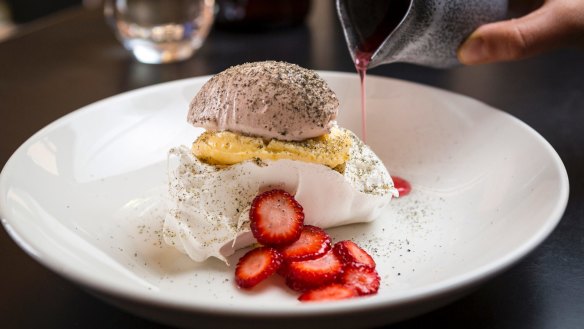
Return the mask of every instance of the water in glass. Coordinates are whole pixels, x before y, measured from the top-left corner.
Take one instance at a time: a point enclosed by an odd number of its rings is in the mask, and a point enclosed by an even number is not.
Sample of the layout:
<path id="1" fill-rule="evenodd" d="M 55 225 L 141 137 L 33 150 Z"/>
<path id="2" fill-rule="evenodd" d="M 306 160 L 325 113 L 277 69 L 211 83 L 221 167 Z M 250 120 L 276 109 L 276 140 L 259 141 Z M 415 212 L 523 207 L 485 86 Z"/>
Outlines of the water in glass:
<path id="1" fill-rule="evenodd" d="M 174 62 L 190 58 L 196 50 L 201 47 L 213 23 L 214 15 L 214 0 L 107 0 L 105 8 L 105 13 L 108 20 L 122 44 L 141 62 L 154 64 Z"/>

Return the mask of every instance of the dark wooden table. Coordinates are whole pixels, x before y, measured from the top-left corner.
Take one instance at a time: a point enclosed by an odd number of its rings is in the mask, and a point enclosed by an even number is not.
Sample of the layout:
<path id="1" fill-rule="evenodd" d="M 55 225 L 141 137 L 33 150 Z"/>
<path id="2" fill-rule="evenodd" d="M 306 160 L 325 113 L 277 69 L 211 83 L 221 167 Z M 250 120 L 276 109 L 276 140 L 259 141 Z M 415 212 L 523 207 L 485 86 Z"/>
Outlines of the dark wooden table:
<path id="1" fill-rule="evenodd" d="M 584 53 L 578 50 L 563 50 L 521 62 L 440 70 L 404 64 L 395 64 L 371 70 L 371 74 L 389 76 L 434 86 L 470 96 L 508 112 L 530 125 L 552 144 L 564 162 L 570 178 L 570 201 L 561 223 L 547 240 L 524 260 L 462 300 L 428 314 L 391 326 L 397 328 L 447 327 L 452 328 L 544 328 L 548 329 L 584 328 Z M 311 69 L 354 72 L 332 5 L 326 1 L 318 1 L 306 25 L 301 27 L 254 34 L 213 31 L 204 46 L 194 58 L 182 63 L 167 65 L 147 65 L 138 63 L 122 48 L 106 25 L 99 11 L 80 9 L 66 12 L 26 27 L 15 37 L 0 44 L 0 166 L 4 164 L 21 143 L 38 130 L 57 118 L 92 102 L 132 89 L 176 79 L 216 73 L 230 66 L 244 62 L 269 59 L 289 61 Z M 12 241 L 4 230 L 0 230 L 0 328 L 159 328 L 163 326 L 131 315 L 99 300 L 35 262 Z"/>

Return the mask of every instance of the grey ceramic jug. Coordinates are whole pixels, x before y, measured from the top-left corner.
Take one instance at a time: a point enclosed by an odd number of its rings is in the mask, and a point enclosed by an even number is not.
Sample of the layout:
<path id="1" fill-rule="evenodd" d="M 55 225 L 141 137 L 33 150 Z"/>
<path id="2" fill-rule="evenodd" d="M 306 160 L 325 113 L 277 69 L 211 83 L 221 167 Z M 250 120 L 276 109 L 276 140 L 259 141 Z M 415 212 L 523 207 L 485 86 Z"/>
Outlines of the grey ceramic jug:
<path id="1" fill-rule="evenodd" d="M 456 55 L 457 49 L 467 36 L 479 26 L 486 23 L 504 19 L 507 12 L 507 0 L 336 0 L 337 10 L 351 55 L 354 61 L 360 52 L 369 52 L 370 58 L 368 68 L 391 62 L 405 62 L 440 68 L 449 67 L 459 64 Z"/>

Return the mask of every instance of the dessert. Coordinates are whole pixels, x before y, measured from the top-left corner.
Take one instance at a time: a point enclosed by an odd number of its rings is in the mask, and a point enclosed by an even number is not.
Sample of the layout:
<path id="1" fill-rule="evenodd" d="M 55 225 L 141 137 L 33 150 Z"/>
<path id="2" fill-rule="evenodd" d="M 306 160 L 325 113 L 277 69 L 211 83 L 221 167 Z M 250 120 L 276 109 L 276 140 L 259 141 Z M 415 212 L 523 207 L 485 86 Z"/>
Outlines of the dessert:
<path id="1" fill-rule="evenodd" d="M 324 81 L 314 72 L 288 63 L 268 61 L 239 65 L 228 69 L 216 75 L 205 84 L 191 102 L 187 121 L 194 125 L 213 131 L 228 131 L 267 138 L 288 141 L 298 141 L 327 134 L 333 126 L 340 105 L 336 96 Z"/>
<path id="2" fill-rule="evenodd" d="M 325 82 L 314 72 L 289 63 L 267 61 L 234 66 L 210 79 L 191 102 L 187 119 L 193 125 L 207 129 L 194 142 L 191 148 L 182 146 L 171 149 L 169 153 L 169 173 L 171 210 L 165 219 L 163 233 L 164 240 L 196 261 L 202 261 L 212 256 L 227 262 L 226 258 L 236 250 L 256 242 L 250 223 L 250 212 L 254 198 L 262 192 L 277 189 L 289 194 L 302 206 L 305 224 L 324 228 L 374 220 L 397 192 L 389 174 L 379 158 L 350 131 L 337 126 L 336 119 L 339 103 L 335 95 Z"/>

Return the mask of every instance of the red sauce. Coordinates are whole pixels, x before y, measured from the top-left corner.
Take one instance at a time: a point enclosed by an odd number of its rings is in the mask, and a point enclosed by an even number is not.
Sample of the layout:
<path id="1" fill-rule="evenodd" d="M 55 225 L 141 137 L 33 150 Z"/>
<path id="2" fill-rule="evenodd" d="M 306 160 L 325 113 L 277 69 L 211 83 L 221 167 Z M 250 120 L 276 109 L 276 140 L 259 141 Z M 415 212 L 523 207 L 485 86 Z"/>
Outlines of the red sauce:
<path id="1" fill-rule="evenodd" d="M 395 188 L 398 190 L 400 198 L 401 197 L 408 195 L 411 191 L 411 184 L 406 180 L 400 177 L 396 176 L 392 176 Z"/>
<path id="2" fill-rule="evenodd" d="M 356 51 L 356 55 L 355 64 L 357 71 L 360 77 L 361 101 L 361 110 L 362 126 L 361 124 L 362 132 L 362 139 L 364 143 L 366 143 L 367 137 L 366 111 L 366 87 L 365 83 L 366 75 L 367 68 L 371 59 L 372 52 L 368 52 Z"/>
<path id="3" fill-rule="evenodd" d="M 369 31 L 367 35 L 358 34 L 358 45 L 355 51 L 355 66 L 360 78 L 361 94 L 362 140 L 366 143 L 367 137 L 366 110 L 365 82 L 367 69 L 373 55 L 390 33 L 399 25 L 406 13 L 412 0 L 377 0 L 377 3 L 372 3 L 356 0 L 348 3 L 348 8 L 349 16 L 359 19 L 358 23 L 365 27 L 362 31 Z M 375 10 L 375 14 L 364 16 L 359 13 Z M 374 5 L 370 8 L 363 8 L 370 5 Z"/>
<path id="4" fill-rule="evenodd" d="M 349 14 L 360 26 L 364 27 L 361 32 L 368 31 L 368 33 L 356 35 L 359 39 L 355 51 L 355 66 L 360 78 L 362 131 L 362 139 L 366 144 L 367 138 L 366 83 L 366 74 L 373 55 L 385 40 L 400 23 L 409 9 L 412 0 L 378 0 L 372 3 L 369 1 L 356 0 L 348 2 L 347 10 Z M 396 187 L 401 197 L 407 195 L 411 192 L 411 186 L 409 182 L 400 177 L 393 177 L 395 187 Z M 370 15 L 360 15 L 360 13 L 367 12 L 371 13 L 371 9 L 376 11 Z"/>

